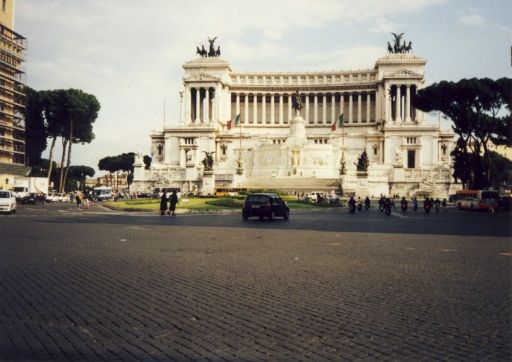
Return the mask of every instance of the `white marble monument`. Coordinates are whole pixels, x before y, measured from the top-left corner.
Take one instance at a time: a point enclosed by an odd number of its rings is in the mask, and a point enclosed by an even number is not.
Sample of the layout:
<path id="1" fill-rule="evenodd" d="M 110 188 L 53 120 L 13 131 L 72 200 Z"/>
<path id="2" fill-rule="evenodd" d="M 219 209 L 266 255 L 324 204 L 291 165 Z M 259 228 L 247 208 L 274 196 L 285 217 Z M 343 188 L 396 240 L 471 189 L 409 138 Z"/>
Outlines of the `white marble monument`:
<path id="1" fill-rule="evenodd" d="M 208 192 L 220 188 L 269 188 L 287 191 L 325 191 L 338 190 L 342 182 L 344 192 L 355 192 L 361 196 L 387 194 L 411 195 L 420 193 L 446 197 L 452 186 L 452 162 L 450 153 L 454 146 L 454 134 L 435 126 L 425 124 L 422 112 L 413 106 L 411 100 L 414 93 L 424 86 L 424 70 L 426 61 L 403 46 L 391 47 L 389 54 L 377 60 L 373 68 L 355 71 L 309 72 L 245 72 L 233 70 L 228 62 L 219 57 L 220 50 L 212 52 L 212 41 L 210 51 L 184 64 L 183 91 L 181 95 L 181 116 L 178 126 L 169 126 L 151 134 L 151 169 L 145 170 L 142 162 L 136 162 L 132 190 L 151 191 L 155 188 L 180 188 L 182 192 L 201 192 L 207 184 Z M 355 164 L 364 150 L 368 153 L 369 165 L 366 174 L 357 173 Z M 205 153 L 213 154 L 213 171 L 206 171 L 203 162 Z M 297 92 L 302 102 L 300 110 L 294 111 L 293 96 Z M 346 174 L 340 175 L 342 152 L 344 156 Z M 209 172 L 213 172 L 214 184 L 208 184 L 211 179 Z M 337 120 L 343 114 L 343 127 Z M 239 113 L 239 123 L 235 125 L 234 120 Z"/>

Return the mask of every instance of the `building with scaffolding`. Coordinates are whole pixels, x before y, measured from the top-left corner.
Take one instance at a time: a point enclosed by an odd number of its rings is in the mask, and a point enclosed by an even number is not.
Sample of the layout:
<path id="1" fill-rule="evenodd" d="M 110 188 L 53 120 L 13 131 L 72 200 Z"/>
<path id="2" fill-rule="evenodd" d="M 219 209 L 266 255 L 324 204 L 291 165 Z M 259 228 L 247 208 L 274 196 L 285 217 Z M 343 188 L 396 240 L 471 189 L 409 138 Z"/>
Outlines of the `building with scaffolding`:
<path id="1" fill-rule="evenodd" d="M 14 0 L 0 0 L 0 7 L 0 188 L 8 188 L 12 186 L 13 177 L 27 174 L 28 170 L 25 166 L 25 126 L 23 113 L 25 106 L 25 98 L 23 65 L 25 57 L 26 45 L 26 39 L 14 31 Z"/>

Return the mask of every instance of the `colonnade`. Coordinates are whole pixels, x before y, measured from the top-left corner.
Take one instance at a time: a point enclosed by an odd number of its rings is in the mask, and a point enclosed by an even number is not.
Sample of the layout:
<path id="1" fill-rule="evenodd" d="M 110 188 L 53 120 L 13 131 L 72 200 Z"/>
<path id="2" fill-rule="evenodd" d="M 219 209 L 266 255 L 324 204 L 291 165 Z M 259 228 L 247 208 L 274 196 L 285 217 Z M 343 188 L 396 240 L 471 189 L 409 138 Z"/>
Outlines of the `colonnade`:
<path id="1" fill-rule="evenodd" d="M 216 97 L 216 94 L 221 94 L 217 86 L 192 87 L 187 85 L 185 88 L 184 96 L 181 100 L 181 119 L 188 123 L 204 124 L 206 125 L 211 123 L 216 117 L 217 111 L 219 108 L 219 97 Z"/>
<path id="2" fill-rule="evenodd" d="M 413 107 L 411 99 L 417 90 L 418 86 L 412 84 L 388 83 L 385 87 L 386 121 L 391 121 L 396 123 L 416 121 L 417 122 L 421 121 L 422 113 Z"/>
<path id="3" fill-rule="evenodd" d="M 314 93 L 302 93 L 303 103 L 302 116 L 308 124 L 330 124 L 338 120 L 339 115 L 344 113 L 344 123 L 366 123 L 375 122 L 376 116 L 376 91 L 361 91 L 359 92 L 336 92 Z M 292 106 L 292 99 L 294 92 L 281 92 L 277 93 L 257 92 L 232 92 L 232 118 L 239 113 L 242 124 L 285 124 L 293 117 Z"/>

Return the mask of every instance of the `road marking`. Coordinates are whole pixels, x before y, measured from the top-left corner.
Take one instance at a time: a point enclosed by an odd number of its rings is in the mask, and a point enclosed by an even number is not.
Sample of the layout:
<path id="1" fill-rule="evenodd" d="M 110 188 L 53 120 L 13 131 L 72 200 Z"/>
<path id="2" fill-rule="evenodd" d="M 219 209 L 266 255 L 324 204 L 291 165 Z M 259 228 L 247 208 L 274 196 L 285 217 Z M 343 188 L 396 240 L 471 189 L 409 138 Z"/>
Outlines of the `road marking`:
<path id="1" fill-rule="evenodd" d="M 502 252 L 504 253 L 499 253 L 499 255 L 508 256 L 512 256 L 512 252 Z"/>
<path id="2" fill-rule="evenodd" d="M 435 251 L 446 252 L 453 252 L 457 250 L 449 249 L 434 249 Z"/>
<path id="3" fill-rule="evenodd" d="M 411 217 L 403 215 L 398 213 L 392 212 L 391 215 L 401 218 L 403 218 L 407 219 L 411 218 Z"/>

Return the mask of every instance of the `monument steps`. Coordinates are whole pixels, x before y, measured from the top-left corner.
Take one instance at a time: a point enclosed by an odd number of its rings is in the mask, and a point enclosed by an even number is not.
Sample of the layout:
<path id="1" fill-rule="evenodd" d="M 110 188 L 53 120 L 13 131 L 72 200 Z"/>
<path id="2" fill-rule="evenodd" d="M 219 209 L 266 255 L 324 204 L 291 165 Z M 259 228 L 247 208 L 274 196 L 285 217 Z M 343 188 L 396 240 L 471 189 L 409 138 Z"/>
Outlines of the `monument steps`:
<path id="1" fill-rule="evenodd" d="M 261 177 L 259 178 L 254 178 L 241 182 L 239 186 L 240 188 L 255 189 L 266 189 L 289 190 L 300 190 L 305 191 L 309 190 L 313 191 L 328 190 L 337 190 L 339 187 L 339 179 L 302 178 L 289 177 L 281 178 L 275 178 Z"/>

